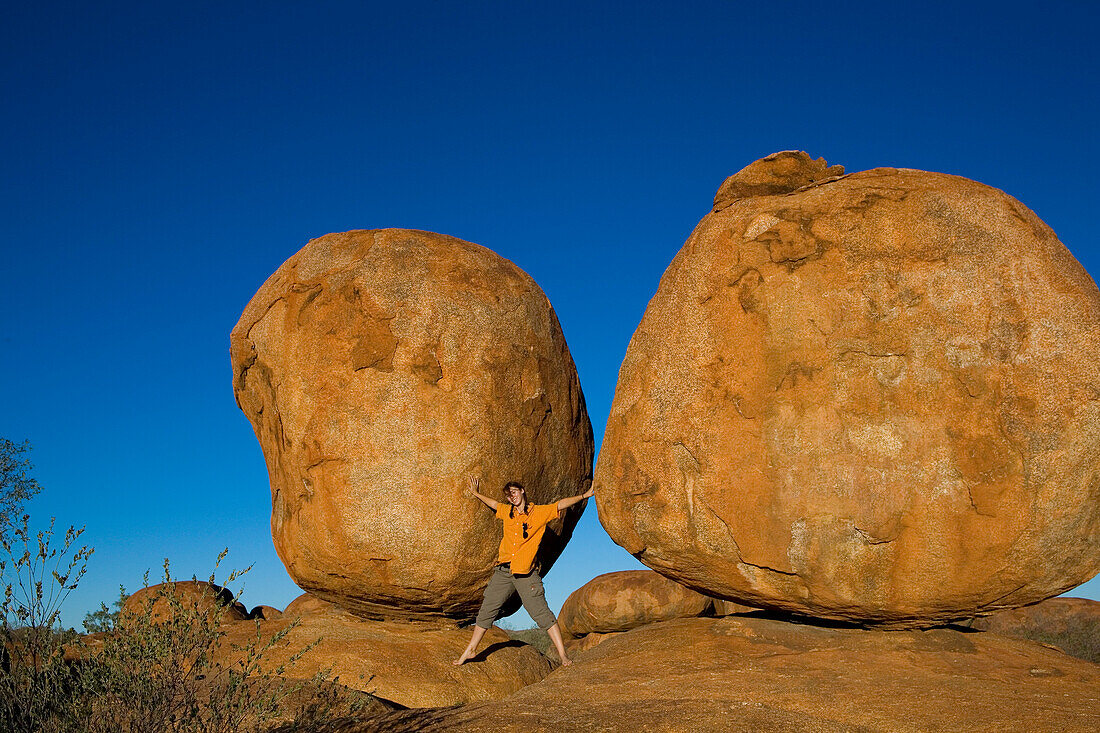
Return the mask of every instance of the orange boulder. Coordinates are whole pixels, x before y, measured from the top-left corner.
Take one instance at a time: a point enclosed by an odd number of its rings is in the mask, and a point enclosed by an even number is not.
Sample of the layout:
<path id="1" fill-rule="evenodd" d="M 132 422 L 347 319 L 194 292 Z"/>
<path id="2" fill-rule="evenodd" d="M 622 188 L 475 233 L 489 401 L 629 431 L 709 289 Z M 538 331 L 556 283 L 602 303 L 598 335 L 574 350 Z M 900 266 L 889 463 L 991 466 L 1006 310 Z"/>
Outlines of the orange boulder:
<path id="1" fill-rule="evenodd" d="M 276 550 L 298 586 L 359 616 L 377 618 L 471 618 L 476 611 L 500 541 L 500 525 L 485 507 L 464 492 L 467 476 L 481 477 L 482 493 L 494 494 L 510 479 L 524 484 L 532 501 L 545 504 L 579 492 L 591 473 L 593 446 L 591 428 L 573 361 L 550 303 L 531 277 L 493 251 L 452 237 L 421 231 L 390 229 L 332 234 L 313 240 L 280 267 L 249 302 L 230 337 L 237 403 L 252 423 L 268 464 L 272 499 L 271 529 Z M 544 541 L 543 569 L 551 568 L 584 508 L 577 504 L 556 521 Z"/>
<path id="2" fill-rule="evenodd" d="M 557 619 L 562 631 L 576 637 L 594 633 L 602 634 L 624 631 L 646 624 L 675 618 L 699 616 L 712 611 L 712 600 L 650 570 L 631 570 L 608 573 L 598 576 L 571 594 L 564 603 Z"/>
<path id="3" fill-rule="evenodd" d="M 252 608 L 247 618 L 251 619 L 272 620 L 282 618 L 283 612 L 276 608 L 266 605 L 259 605 Z"/>
<path id="4" fill-rule="evenodd" d="M 724 183 L 713 205 L 668 268 L 630 344 L 619 377 L 596 472 L 599 519 L 616 542 L 658 572 L 708 595 L 814 616 L 897 626 L 925 626 L 1028 604 L 1070 589 L 1100 572 L 1100 292 L 1084 270 L 1033 211 L 999 190 L 956 176 L 887 167 L 842 176 L 842 169 L 788 150 L 758 161 Z"/>

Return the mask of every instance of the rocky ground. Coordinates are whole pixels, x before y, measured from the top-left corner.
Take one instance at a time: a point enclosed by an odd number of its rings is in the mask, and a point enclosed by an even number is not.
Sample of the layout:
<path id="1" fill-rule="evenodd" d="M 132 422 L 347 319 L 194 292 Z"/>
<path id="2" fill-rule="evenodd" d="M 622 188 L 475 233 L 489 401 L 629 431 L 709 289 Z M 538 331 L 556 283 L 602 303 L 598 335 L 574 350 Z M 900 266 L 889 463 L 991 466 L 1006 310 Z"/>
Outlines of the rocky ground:
<path id="1" fill-rule="evenodd" d="M 880 631 L 803 624 L 750 614 L 720 618 L 687 618 L 651 624 L 615 636 L 577 656 L 576 663 L 501 700 L 434 709 L 376 712 L 317 728 L 297 727 L 299 733 L 361 733 L 372 731 L 787 731 L 1093 731 L 1100 729 L 1100 667 L 1042 645 L 962 628 L 939 628 L 922 631 Z M 477 675 L 477 663 L 467 671 Z"/>

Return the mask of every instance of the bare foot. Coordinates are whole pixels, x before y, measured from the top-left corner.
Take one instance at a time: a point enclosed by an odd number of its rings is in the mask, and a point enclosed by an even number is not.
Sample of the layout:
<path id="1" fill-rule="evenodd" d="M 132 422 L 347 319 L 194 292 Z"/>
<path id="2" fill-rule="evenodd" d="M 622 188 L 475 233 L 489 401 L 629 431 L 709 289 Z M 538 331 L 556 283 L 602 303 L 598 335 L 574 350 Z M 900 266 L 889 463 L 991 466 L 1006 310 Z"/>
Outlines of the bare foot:
<path id="1" fill-rule="evenodd" d="M 470 659 L 473 655 L 469 651 L 465 651 L 458 659 L 451 663 L 455 666 L 460 666 Z"/>
<path id="2" fill-rule="evenodd" d="M 569 659 L 565 657 L 564 656 L 561 660 L 561 666 L 563 667 L 567 667 L 572 665 L 574 663 Z"/>

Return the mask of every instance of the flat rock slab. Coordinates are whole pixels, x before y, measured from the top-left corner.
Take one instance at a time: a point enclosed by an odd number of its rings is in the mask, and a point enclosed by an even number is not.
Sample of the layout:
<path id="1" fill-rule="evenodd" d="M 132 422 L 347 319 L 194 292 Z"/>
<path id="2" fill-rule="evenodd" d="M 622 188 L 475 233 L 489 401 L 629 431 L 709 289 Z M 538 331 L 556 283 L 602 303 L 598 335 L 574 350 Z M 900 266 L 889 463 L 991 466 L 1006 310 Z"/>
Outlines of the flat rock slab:
<path id="1" fill-rule="evenodd" d="M 324 729 L 333 733 L 359 733 L 378 730 L 565 731 L 1093 731 L 1100 729 L 1100 667 L 1033 643 L 1013 640 L 986 633 L 942 628 L 923 631 L 876 631 L 816 627 L 751 616 L 681 619 L 646 626 L 615 636 L 577 657 L 576 663 L 500 701 L 438 710 L 387 713 Z"/>
<path id="2" fill-rule="evenodd" d="M 487 633 L 475 662 L 456 668 L 452 664 L 469 642 L 470 630 L 424 623 L 408 623 L 362 620 L 335 608 L 302 616 L 283 641 L 264 654 L 269 672 L 315 641 L 316 645 L 284 673 L 290 678 L 309 679 L 326 668 L 341 685 L 366 692 L 404 707 L 435 707 L 502 698 L 547 676 L 552 665 L 533 647 L 511 639 L 496 627 Z M 216 662 L 230 663 L 241 655 L 232 647 L 246 644 L 257 636 L 257 622 L 252 620 L 223 625 L 225 633 Z M 259 622 L 259 632 L 265 640 L 292 625 L 290 617 Z"/>

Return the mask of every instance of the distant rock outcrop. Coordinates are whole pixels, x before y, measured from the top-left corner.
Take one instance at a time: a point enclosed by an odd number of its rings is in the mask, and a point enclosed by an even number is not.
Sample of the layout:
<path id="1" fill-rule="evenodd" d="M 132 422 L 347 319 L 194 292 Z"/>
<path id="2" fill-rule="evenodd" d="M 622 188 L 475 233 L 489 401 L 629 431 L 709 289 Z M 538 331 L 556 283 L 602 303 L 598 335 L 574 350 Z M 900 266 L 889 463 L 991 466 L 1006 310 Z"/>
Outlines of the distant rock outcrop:
<path id="1" fill-rule="evenodd" d="M 252 299 L 230 335 L 237 402 L 252 423 L 267 460 L 272 492 L 272 533 L 277 551 L 297 585 L 358 615 L 371 618 L 470 618 L 477 611 L 500 538 L 500 526 L 484 506 L 464 493 L 466 476 L 480 476 L 483 493 L 494 494 L 510 479 L 523 482 L 532 501 L 545 504 L 580 492 L 591 471 L 594 440 L 575 368 L 551 304 L 533 280 L 512 263 L 485 248 L 452 237 L 420 231 L 390 229 L 332 234 L 313 240 L 281 266 Z M 584 508 L 579 504 L 554 523 L 543 542 L 542 568 L 550 569 Z"/>
<path id="2" fill-rule="evenodd" d="M 145 587 L 130 595 L 124 603 L 120 613 L 119 621 L 124 627 L 136 617 L 141 619 L 147 612 L 152 623 L 167 623 L 175 613 L 194 614 L 216 616 L 223 623 L 247 619 L 250 615 L 244 605 L 235 600 L 232 592 L 225 588 L 205 581 L 173 581 L 168 583 Z"/>
<path id="3" fill-rule="evenodd" d="M 974 621 L 974 627 L 1004 636 L 1038 641 L 1059 647 L 1069 654 L 1095 662 L 1100 663 L 1100 601 L 1082 598 L 1066 597 L 1056 597 L 1031 606 L 1005 611 Z"/>
<path id="4" fill-rule="evenodd" d="M 559 627 L 565 633 L 577 638 L 592 633 L 602 634 L 625 631 L 645 624 L 677 618 L 700 616 L 712 611 L 712 599 L 695 592 L 650 570 L 631 570 L 608 573 L 598 576 L 571 594 L 564 603 L 558 616 Z"/>
<path id="5" fill-rule="evenodd" d="M 1032 603 L 1072 588 L 1100 571 L 1100 291 L 1047 226 L 1020 202 L 993 188 L 956 176 L 885 167 L 848 175 L 803 153 L 784 152 L 759 160 L 724 183 L 713 205 L 668 268 L 628 347 L 595 473 L 600 520 L 615 541 L 656 571 L 708 595 L 812 616 L 902 627 L 925 626 Z"/>
<path id="6" fill-rule="evenodd" d="M 683 731 L 897 733 L 936 731 L 1094 731 L 1100 729 L 1100 667 L 1033 643 L 1003 638 L 992 634 L 944 629 L 921 631 L 873 631 L 812 626 L 756 617 L 680 619 L 651 624 L 615 636 L 577 657 L 574 664 L 502 700 L 443 709 L 402 711 L 362 716 L 322 730 L 349 733 L 398 730 L 484 732 L 507 730 L 553 733 L 564 731 L 647 731 L 651 733 L 679 733 Z M 321 733 L 322 728 L 307 725 L 294 728 L 294 733 Z"/>

